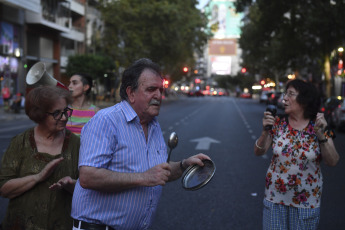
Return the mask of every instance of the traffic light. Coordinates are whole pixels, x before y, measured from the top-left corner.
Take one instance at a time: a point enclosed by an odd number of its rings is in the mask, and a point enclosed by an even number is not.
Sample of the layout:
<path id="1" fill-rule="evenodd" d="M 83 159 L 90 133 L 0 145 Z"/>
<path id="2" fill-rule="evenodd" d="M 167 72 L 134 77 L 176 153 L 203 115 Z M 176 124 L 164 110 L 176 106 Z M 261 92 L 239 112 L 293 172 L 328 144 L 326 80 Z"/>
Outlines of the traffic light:
<path id="1" fill-rule="evenodd" d="M 241 70 L 241 74 L 242 72 L 243 74 L 247 72 L 247 69 L 243 67 Z"/>
<path id="2" fill-rule="evenodd" d="M 261 85 L 265 85 L 266 84 L 265 80 L 261 80 L 260 83 Z"/>
<path id="3" fill-rule="evenodd" d="M 168 88 L 169 84 L 169 81 L 165 79 L 163 81 L 163 86 L 164 88 Z"/>
<path id="4" fill-rule="evenodd" d="M 183 67 L 183 72 L 186 73 L 188 72 L 188 67 Z"/>

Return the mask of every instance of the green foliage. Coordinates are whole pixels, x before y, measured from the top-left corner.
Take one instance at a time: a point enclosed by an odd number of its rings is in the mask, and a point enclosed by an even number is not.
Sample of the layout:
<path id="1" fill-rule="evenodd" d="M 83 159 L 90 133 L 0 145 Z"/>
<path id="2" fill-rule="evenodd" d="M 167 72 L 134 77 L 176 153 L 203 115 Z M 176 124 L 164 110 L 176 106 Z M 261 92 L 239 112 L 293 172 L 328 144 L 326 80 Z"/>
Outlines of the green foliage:
<path id="1" fill-rule="evenodd" d="M 149 58 L 161 65 L 165 73 L 177 80 L 184 65 L 191 66 L 194 64 L 194 52 L 202 52 L 202 49 L 210 35 L 206 28 L 207 22 L 206 17 L 196 8 L 197 0 L 124 0 L 111 1 L 103 0 L 100 8 L 105 25 L 105 30 L 104 43 L 106 52 L 114 59 L 118 61 L 120 66 L 126 67 L 135 60 L 144 57 Z"/>
<path id="2" fill-rule="evenodd" d="M 240 46 L 243 50 L 243 64 L 258 73 L 263 74 L 272 74 L 280 76 L 288 69 L 298 72 L 303 69 L 314 75 L 321 76 L 322 71 L 325 73 L 324 64 L 332 50 L 343 44 L 345 37 L 345 28 L 344 24 L 345 18 L 345 3 L 341 0 L 324 1 L 322 0 L 304 1 L 290 0 L 292 1 L 278 0 L 273 1 L 269 0 L 238 0 L 235 5 L 238 11 L 248 10 L 246 19 L 242 28 L 242 35 L 239 41 Z"/>
<path id="3" fill-rule="evenodd" d="M 87 73 L 90 75 L 95 79 L 99 78 L 102 79 L 105 73 L 111 73 L 115 71 L 115 66 L 116 68 L 114 61 L 109 57 L 98 55 L 87 54 L 79 55 L 70 56 L 68 60 L 68 64 L 66 70 L 67 75 L 70 76 L 77 72 L 83 73 Z"/>
<path id="4" fill-rule="evenodd" d="M 250 75 L 244 74 L 239 73 L 238 75 L 234 76 L 230 76 L 226 75 L 216 76 L 215 79 L 218 84 L 219 87 L 221 88 L 233 90 L 238 86 L 239 87 L 242 89 L 247 88 L 248 88 L 250 91 L 252 86 L 255 82 L 255 78 L 254 77 Z"/>

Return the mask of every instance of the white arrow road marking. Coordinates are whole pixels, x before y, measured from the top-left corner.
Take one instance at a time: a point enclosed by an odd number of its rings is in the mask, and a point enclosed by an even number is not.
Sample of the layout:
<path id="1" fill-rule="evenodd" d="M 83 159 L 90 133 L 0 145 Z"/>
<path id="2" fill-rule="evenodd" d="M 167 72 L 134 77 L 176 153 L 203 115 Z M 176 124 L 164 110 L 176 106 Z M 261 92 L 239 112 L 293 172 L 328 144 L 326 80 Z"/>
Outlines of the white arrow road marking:
<path id="1" fill-rule="evenodd" d="M 209 137 L 203 137 L 201 138 L 194 139 L 189 141 L 191 142 L 195 142 L 199 143 L 197 144 L 195 149 L 198 150 L 209 150 L 211 143 L 220 143 L 220 141 L 213 139 Z"/>
<path id="2" fill-rule="evenodd" d="M 268 159 L 268 158 L 267 154 L 265 154 L 261 156 L 263 159 Z"/>

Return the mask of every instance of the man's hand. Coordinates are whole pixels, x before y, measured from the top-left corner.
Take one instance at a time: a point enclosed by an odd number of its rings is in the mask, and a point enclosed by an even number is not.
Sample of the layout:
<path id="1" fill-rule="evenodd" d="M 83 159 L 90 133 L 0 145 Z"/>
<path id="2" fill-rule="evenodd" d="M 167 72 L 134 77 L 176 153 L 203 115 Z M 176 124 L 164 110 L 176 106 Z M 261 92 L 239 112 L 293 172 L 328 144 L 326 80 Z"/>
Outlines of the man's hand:
<path id="1" fill-rule="evenodd" d="M 151 168 L 143 173 L 143 178 L 145 182 L 145 186 L 150 186 L 165 185 L 168 180 L 171 173 L 171 166 L 167 163 L 163 163 L 161 164 L 154 166 L 156 167 Z"/>
<path id="2" fill-rule="evenodd" d="M 207 155 L 200 153 L 199 154 L 192 156 L 188 158 L 183 161 L 183 167 L 186 168 L 190 166 L 191 165 L 197 164 L 201 166 L 204 166 L 204 163 L 201 161 L 206 159 L 211 160 Z"/>

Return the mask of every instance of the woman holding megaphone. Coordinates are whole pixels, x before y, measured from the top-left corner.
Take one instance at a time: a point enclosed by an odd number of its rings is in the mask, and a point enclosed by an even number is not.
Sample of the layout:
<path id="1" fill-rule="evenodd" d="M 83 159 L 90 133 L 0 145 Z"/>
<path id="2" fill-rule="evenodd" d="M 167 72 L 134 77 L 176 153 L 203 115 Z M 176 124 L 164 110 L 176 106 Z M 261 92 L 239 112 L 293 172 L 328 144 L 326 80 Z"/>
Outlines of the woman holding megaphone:
<path id="1" fill-rule="evenodd" d="M 72 94 L 73 101 L 70 107 L 73 109 L 73 114 L 70 118 L 67 124 L 67 129 L 79 136 L 83 127 L 96 113 L 99 109 L 99 108 L 90 102 L 88 97 L 91 91 L 92 85 L 92 78 L 88 75 L 84 73 L 75 73 L 70 79 L 69 89 Z"/>

